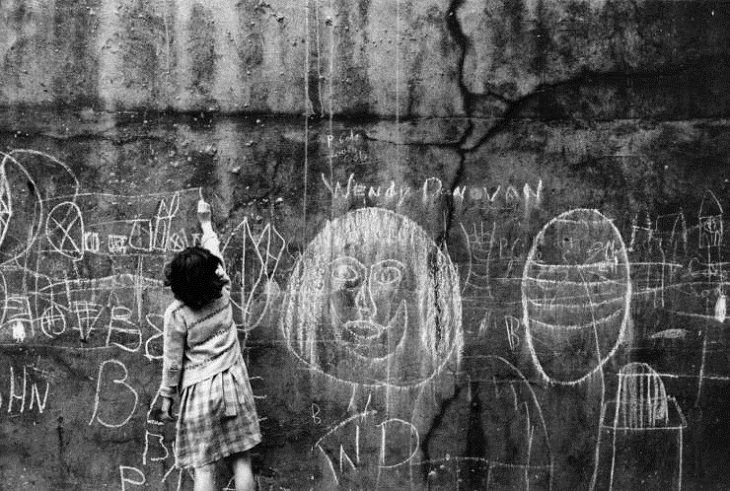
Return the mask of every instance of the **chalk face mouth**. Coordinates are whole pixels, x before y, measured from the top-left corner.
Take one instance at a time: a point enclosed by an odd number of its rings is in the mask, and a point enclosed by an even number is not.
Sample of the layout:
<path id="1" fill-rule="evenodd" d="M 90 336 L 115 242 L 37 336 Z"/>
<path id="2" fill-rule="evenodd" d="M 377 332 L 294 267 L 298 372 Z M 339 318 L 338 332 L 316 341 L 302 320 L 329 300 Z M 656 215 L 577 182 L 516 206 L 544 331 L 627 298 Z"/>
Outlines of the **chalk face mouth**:
<path id="1" fill-rule="evenodd" d="M 344 322 L 341 326 L 340 336 L 341 341 L 348 351 L 362 357 L 375 359 L 385 357 L 394 353 L 397 347 L 404 337 L 408 326 L 407 305 L 404 298 L 400 303 L 396 311 L 386 326 L 371 320 L 358 319 Z"/>
<path id="2" fill-rule="evenodd" d="M 344 324 L 344 331 L 350 335 L 354 340 L 362 342 L 367 342 L 378 338 L 386 329 L 385 327 L 379 324 L 369 321 L 357 320 L 359 321 L 349 321 Z"/>

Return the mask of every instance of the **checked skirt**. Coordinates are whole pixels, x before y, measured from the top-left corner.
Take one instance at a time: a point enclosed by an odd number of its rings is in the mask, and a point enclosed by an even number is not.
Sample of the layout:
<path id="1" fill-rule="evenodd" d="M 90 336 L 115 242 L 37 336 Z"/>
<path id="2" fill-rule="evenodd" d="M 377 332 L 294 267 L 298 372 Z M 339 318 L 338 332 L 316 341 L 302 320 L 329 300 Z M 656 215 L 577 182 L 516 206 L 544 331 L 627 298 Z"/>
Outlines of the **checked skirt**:
<path id="1" fill-rule="evenodd" d="M 196 468 L 215 462 L 230 455 L 250 449 L 262 441 L 256 409 L 246 367 L 242 357 L 237 361 L 229 368 L 207 379 L 203 380 L 184 389 L 180 399 L 180 409 L 176 429 L 176 443 L 175 447 L 176 465 L 180 468 Z"/>

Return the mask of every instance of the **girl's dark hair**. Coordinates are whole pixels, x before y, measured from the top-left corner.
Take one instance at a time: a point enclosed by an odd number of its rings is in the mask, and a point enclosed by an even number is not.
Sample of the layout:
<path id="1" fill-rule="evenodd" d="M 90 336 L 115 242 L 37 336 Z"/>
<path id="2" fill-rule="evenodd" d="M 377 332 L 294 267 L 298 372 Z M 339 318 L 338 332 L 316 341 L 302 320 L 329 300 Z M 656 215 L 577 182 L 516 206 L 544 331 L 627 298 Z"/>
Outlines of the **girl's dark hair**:
<path id="1" fill-rule="evenodd" d="M 186 305 L 195 310 L 199 309 L 215 299 L 220 298 L 222 288 L 228 283 L 215 272 L 222 263 L 221 259 L 204 248 L 197 246 L 185 248 L 177 254 L 165 269 L 165 286 L 170 286 L 175 297 Z"/>

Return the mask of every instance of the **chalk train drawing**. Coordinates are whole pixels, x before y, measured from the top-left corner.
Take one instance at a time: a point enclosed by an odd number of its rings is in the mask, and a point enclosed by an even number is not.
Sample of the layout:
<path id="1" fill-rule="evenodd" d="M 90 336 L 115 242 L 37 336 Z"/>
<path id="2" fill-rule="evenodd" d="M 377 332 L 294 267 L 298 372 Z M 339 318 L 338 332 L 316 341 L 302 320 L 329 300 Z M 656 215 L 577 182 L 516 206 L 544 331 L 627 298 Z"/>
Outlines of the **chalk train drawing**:
<path id="1" fill-rule="evenodd" d="M 648 487 L 654 489 L 682 489 L 682 469 L 683 433 L 687 425 L 685 418 L 675 399 L 667 395 L 664 384 L 659 375 L 647 364 L 634 362 L 622 367 L 618 374 L 618 386 L 616 400 L 608 402 L 605 409 L 606 418 L 601 424 L 602 430 L 610 435 L 606 442 L 611 441 L 610 458 L 605 450 L 600 453 L 610 462 L 610 466 L 602 465 L 601 473 L 604 480 L 608 480 L 607 489 L 635 489 Z"/>
<path id="2" fill-rule="evenodd" d="M 162 311 L 172 298 L 159 280 L 152 280 L 133 275 L 118 275 L 90 280 L 77 280 L 54 281 L 43 275 L 37 275 L 26 270 L 14 271 L 6 269 L 0 277 L 11 276 L 20 286 L 25 275 L 26 288 L 23 293 L 5 295 L 3 312 L 0 324 L 0 343 L 16 342 L 29 346 L 49 345 L 58 348 L 93 349 L 118 349 L 126 352 L 139 353 L 151 360 L 161 357 L 162 333 Z"/>
<path id="3" fill-rule="evenodd" d="M 323 459 L 330 474 L 318 485 L 328 488 L 327 482 L 344 489 L 392 489 L 412 483 L 410 464 L 419 451 L 420 439 L 418 431 L 412 423 L 396 418 L 388 418 L 378 423 L 377 411 L 366 411 L 349 418 L 332 428 L 316 442 L 313 448 Z"/>
<path id="4" fill-rule="evenodd" d="M 244 330 L 251 330 L 259 326 L 271 308 L 273 302 L 279 294 L 279 287 L 274 278 L 287 243 L 272 224 L 267 224 L 259 230 L 251 226 L 248 219 L 244 219 L 232 232 L 221 249 L 226 261 L 226 266 L 232 281 L 232 292 L 231 299 L 234 305 L 241 313 L 240 323 Z"/>
<path id="5" fill-rule="evenodd" d="M 38 302 L 31 301 L 39 296 L 39 288 L 28 285 L 27 279 L 47 272 L 54 281 L 83 276 L 75 264 L 90 255 L 111 257 L 113 273 L 133 273 L 137 276 L 159 276 L 161 264 L 171 252 L 175 252 L 192 243 L 182 225 L 186 222 L 180 214 L 182 200 L 194 202 L 200 189 L 135 196 L 110 195 L 103 193 L 80 194 L 80 183 L 69 166 L 52 156 L 33 150 L 15 150 L 0 154 L 0 267 L 3 273 L 32 268 L 33 272 L 16 285 L 22 285 L 22 290 L 3 292 L 4 300 L 3 318 L 0 322 L 0 331 L 12 331 L 15 342 L 28 342 L 38 325 L 31 321 L 42 316 L 28 316 L 28 298 L 32 309 L 38 310 Z M 10 326 L 3 324 L 8 320 L 7 311 L 16 317 Z M 104 216 L 123 217 L 105 222 L 97 219 Z M 85 263 L 84 270 L 94 269 L 92 265 L 101 263 Z M 153 256 L 158 263 L 141 260 Z M 65 269 L 59 260 L 70 260 Z M 120 261 L 123 256 L 136 263 Z M 58 315 L 51 315 L 50 319 L 58 319 Z M 5 336 L 0 332 L 0 342 Z"/>
<path id="6" fill-rule="evenodd" d="M 613 223 L 597 210 L 577 209 L 562 214 L 548 222 L 535 238 L 526 261 L 522 282 L 523 321 L 526 327 L 526 342 L 540 376 L 551 383 L 570 385 L 579 383 L 598 371 L 615 352 L 621 342 L 629 320 L 629 309 L 632 292 L 628 257 L 621 235 Z"/>
<path id="7" fill-rule="evenodd" d="M 466 381 L 457 399 L 450 402 L 448 411 L 442 416 L 440 425 L 431 429 L 424 444 L 429 459 L 413 463 L 421 468 L 415 474 L 425 475 L 430 490 L 533 489 L 552 489 L 554 467 L 552 451 L 542 408 L 530 383 L 514 365 L 499 356 L 473 356 L 463 360 Z M 463 421 L 458 427 L 451 426 L 453 421 Z"/>
<path id="8" fill-rule="evenodd" d="M 286 304 L 281 320 L 282 331 L 291 352 L 308 367 L 333 379 L 365 387 L 415 387 L 430 381 L 451 359 L 458 362 L 462 344 L 461 307 L 458 276 L 450 260 L 418 225 L 404 216 L 380 208 L 365 208 L 353 211 L 328 223 L 309 245 L 297 263 L 289 283 Z"/>
<path id="9" fill-rule="evenodd" d="M 76 195 L 73 201 L 60 201 L 51 211 L 46 222 L 46 237 L 52 251 L 76 260 L 81 259 L 87 253 L 115 258 L 127 256 L 136 257 L 162 256 L 177 252 L 194 243 L 193 238 L 188 236 L 184 227 L 184 218 L 181 214 L 182 203 L 189 203 L 191 209 L 200 192 L 199 188 L 171 192 L 131 196 L 94 193 Z M 104 221 L 98 218 L 105 216 L 121 217 L 114 220 Z M 94 209 L 94 218 L 87 217 L 91 212 L 81 213 L 89 209 Z"/>

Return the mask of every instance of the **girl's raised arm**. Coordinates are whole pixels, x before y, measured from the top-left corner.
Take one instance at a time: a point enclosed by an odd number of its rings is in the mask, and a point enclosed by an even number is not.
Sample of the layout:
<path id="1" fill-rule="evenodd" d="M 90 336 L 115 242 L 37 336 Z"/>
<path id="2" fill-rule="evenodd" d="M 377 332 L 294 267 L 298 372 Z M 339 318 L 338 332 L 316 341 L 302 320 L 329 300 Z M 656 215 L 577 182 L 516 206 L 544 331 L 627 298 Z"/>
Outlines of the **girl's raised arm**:
<path id="1" fill-rule="evenodd" d="M 220 276 L 227 281 L 231 281 L 228 275 L 225 271 L 225 263 L 220 248 L 220 241 L 217 234 L 213 229 L 211 217 L 212 217 L 211 208 L 210 204 L 202 199 L 198 201 L 197 215 L 203 233 L 201 239 L 201 246 L 209 251 L 220 259 L 221 263 L 221 267 L 219 271 Z"/>

